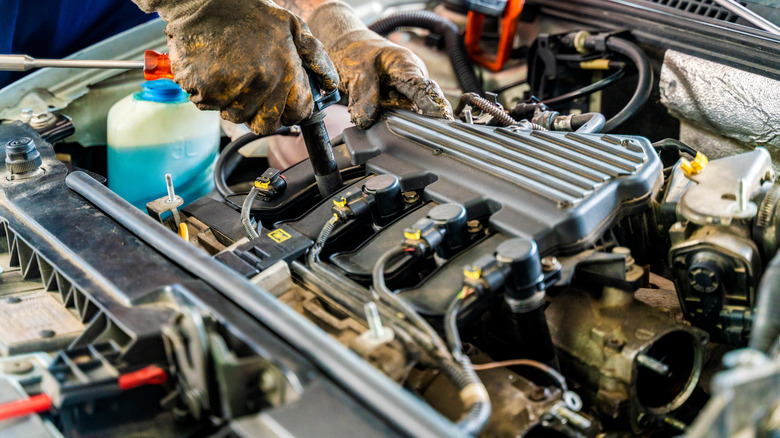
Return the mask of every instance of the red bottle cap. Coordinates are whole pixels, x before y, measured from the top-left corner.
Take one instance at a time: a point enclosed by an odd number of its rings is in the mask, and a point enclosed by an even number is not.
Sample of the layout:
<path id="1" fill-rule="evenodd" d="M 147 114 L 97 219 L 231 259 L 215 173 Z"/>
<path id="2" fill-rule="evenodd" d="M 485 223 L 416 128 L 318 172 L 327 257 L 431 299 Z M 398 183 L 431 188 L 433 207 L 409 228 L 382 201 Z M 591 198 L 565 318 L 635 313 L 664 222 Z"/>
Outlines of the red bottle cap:
<path id="1" fill-rule="evenodd" d="M 173 75 L 171 69 L 171 62 L 167 53 L 161 53 L 150 50 L 146 50 L 144 58 L 144 75 L 146 80 L 148 81 L 160 79 L 173 79 Z"/>

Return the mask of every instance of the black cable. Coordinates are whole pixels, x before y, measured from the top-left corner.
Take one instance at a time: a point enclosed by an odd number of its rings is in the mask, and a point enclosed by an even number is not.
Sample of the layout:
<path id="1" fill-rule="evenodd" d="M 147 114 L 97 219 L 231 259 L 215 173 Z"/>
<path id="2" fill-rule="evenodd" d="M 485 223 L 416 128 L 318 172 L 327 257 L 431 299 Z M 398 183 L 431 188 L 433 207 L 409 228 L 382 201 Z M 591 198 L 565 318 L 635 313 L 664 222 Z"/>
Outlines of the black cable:
<path id="1" fill-rule="evenodd" d="M 444 324 L 445 335 L 447 343 L 455 359 L 458 360 L 462 354 L 462 344 L 457 323 L 457 316 L 462 306 L 464 299 L 460 297 L 461 293 L 460 291 L 454 300 L 452 300 L 445 313 Z"/>
<path id="2" fill-rule="evenodd" d="M 483 384 L 477 375 L 469 358 L 462 351 L 462 343 L 457 324 L 457 317 L 466 295 L 461 290 L 452 301 L 445 314 L 444 323 L 445 335 L 453 357 L 460 366 L 460 370 L 444 370 L 451 376 L 459 391 L 463 391 L 466 387 L 481 387 L 483 392 L 481 397 L 468 408 L 467 412 L 457 423 L 459 429 L 468 434 L 476 436 L 483 430 L 489 418 L 492 409 L 490 401 Z"/>
<path id="3" fill-rule="evenodd" d="M 616 82 L 622 78 L 625 74 L 625 69 L 619 69 L 614 73 L 598 81 L 591 84 L 556 97 L 549 98 L 542 101 L 545 105 L 553 106 L 568 102 L 579 98 L 584 97 L 599 91 Z"/>
<path id="4" fill-rule="evenodd" d="M 374 266 L 372 273 L 373 286 L 375 291 L 379 294 L 380 299 L 394 307 L 399 311 L 415 326 L 431 338 L 437 346 L 438 349 L 446 351 L 446 349 L 442 343 L 440 338 L 433 328 L 422 318 L 418 312 L 413 309 L 404 301 L 396 297 L 394 293 L 388 288 L 385 282 L 385 276 L 384 272 L 387 265 L 390 261 L 395 259 L 399 256 L 405 254 L 405 249 L 400 246 L 393 248 L 386 252 L 379 258 Z"/>
<path id="5" fill-rule="evenodd" d="M 642 50 L 636 45 L 626 40 L 615 37 L 611 37 L 606 40 L 606 48 L 614 52 L 625 56 L 633 62 L 637 71 L 637 88 L 629 101 L 621 111 L 607 121 L 602 132 L 606 133 L 610 132 L 636 114 L 644 105 L 647 101 L 652 91 L 653 79 L 653 71 L 648 59 Z"/>
<path id="6" fill-rule="evenodd" d="M 681 152 L 684 152 L 695 158 L 698 152 L 696 150 L 684 143 L 679 140 L 671 138 L 667 138 L 653 143 L 654 149 L 659 152 L 665 149 L 674 149 Z"/>
<path id="7" fill-rule="evenodd" d="M 258 135 L 250 132 L 229 143 L 222 151 L 219 156 L 215 165 L 214 176 L 215 187 L 218 193 L 230 204 L 239 210 L 241 206 L 231 201 L 229 198 L 237 194 L 232 191 L 227 184 L 227 180 L 237 167 L 240 162 L 243 158 L 238 152 L 242 147 L 256 140 L 273 135 L 289 135 L 295 131 L 290 127 L 283 127 L 276 132 L 268 135 Z"/>
<path id="8" fill-rule="evenodd" d="M 442 37 L 444 41 L 445 49 L 448 55 L 460 87 L 464 93 L 471 92 L 482 94 L 483 90 L 482 83 L 477 77 L 472 63 L 466 50 L 463 39 L 458 28 L 453 22 L 430 11 L 411 11 L 397 13 L 378 20 L 368 27 L 373 31 L 384 36 L 401 27 L 416 27 L 425 29 Z"/>
<path id="9" fill-rule="evenodd" d="M 492 93 L 496 94 L 497 95 L 502 93 L 512 88 L 528 83 L 528 79 L 525 79 L 507 84 L 492 91 Z"/>

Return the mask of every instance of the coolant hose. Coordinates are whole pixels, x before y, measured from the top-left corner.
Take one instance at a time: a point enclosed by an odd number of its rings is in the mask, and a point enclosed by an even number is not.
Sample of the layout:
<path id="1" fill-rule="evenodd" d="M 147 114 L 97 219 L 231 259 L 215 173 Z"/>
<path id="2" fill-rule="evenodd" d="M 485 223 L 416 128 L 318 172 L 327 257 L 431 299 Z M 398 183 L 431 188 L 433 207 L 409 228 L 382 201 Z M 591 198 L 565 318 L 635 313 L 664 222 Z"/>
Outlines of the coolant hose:
<path id="1" fill-rule="evenodd" d="M 615 37 L 611 37 L 606 40 L 606 48 L 612 51 L 623 55 L 630 59 L 637 69 L 638 79 L 637 87 L 630 100 L 620 112 L 607 121 L 602 132 L 608 133 L 636 114 L 642 108 L 649 98 L 652 89 L 653 79 L 653 71 L 647 57 L 641 49 L 636 45 L 626 40 Z"/>
<path id="2" fill-rule="evenodd" d="M 777 340 L 780 335 L 780 251 L 772 259 L 767 267 L 757 288 L 757 295 L 756 314 L 749 345 L 752 348 L 763 352 L 768 353 Z"/>
<path id="3" fill-rule="evenodd" d="M 415 27 L 425 29 L 444 38 L 445 49 L 448 55 L 460 87 L 464 93 L 471 92 L 482 94 L 483 90 L 481 82 L 476 75 L 458 28 L 453 22 L 430 11 L 413 11 L 409 12 L 399 12 L 377 20 L 368 27 L 373 31 L 384 36 L 401 27 Z"/>

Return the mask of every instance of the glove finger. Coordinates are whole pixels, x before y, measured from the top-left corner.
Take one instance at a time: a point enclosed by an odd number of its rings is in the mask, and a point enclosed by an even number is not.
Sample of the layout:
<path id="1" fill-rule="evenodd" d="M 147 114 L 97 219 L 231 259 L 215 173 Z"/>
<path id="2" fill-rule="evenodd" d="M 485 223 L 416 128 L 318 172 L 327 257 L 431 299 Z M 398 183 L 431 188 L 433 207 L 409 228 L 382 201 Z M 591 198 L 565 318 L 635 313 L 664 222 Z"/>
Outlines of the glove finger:
<path id="1" fill-rule="evenodd" d="M 292 85 L 289 91 L 286 102 L 285 109 L 282 115 L 281 120 L 284 126 L 291 126 L 296 124 L 310 116 L 313 110 L 313 100 L 310 89 L 308 79 L 305 72 L 298 65 L 296 69 L 297 75 L 297 79 Z"/>
<path id="2" fill-rule="evenodd" d="M 425 77 L 422 63 L 416 56 L 403 50 L 384 51 L 380 56 L 380 63 L 384 68 L 387 79 L 387 84 L 393 87 L 406 96 L 417 105 L 423 114 L 436 117 L 452 118 L 452 108 L 436 82 Z"/>
<path id="3" fill-rule="evenodd" d="M 286 100 L 291 88 L 291 83 L 282 81 L 278 83 L 270 93 L 266 94 L 265 98 L 262 102 L 258 102 L 258 110 L 246 125 L 256 134 L 261 135 L 267 135 L 275 133 L 282 125 L 281 117 L 285 110 Z"/>
<path id="4" fill-rule="evenodd" d="M 377 119 L 380 108 L 380 82 L 378 76 L 371 74 L 362 74 L 348 82 L 349 106 L 349 110 L 351 117 L 353 123 L 362 129 L 369 129 Z"/>
<path id="5" fill-rule="evenodd" d="M 249 90 L 245 90 L 232 102 L 220 110 L 220 114 L 223 119 L 238 124 L 248 122 L 258 110 L 258 96 Z"/>
<path id="6" fill-rule="evenodd" d="M 331 91 L 337 89 L 339 82 L 339 76 L 337 70 L 328 56 L 323 45 L 311 34 L 307 25 L 298 17 L 294 16 L 295 24 L 293 27 L 293 40 L 304 67 L 319 77 L 319 82 L 322 88 L 327 91 Z"/>

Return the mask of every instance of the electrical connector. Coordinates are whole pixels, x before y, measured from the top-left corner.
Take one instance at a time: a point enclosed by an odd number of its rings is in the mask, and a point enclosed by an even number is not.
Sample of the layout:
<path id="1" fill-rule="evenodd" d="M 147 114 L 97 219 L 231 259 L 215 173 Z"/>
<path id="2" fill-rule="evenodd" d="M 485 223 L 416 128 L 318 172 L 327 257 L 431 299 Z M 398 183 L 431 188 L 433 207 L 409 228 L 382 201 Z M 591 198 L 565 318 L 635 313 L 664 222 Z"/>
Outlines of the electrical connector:
<path id="1" fill-rule="evenodd" d="M 333 199 L 332 213 L 342 221 L 346 222 L 348 220 L 370 214 L 370 207 L 368 202 L 364 195 L 361 191 L 351 191 L 346 193 L 342 196 L 338 196 Z"/>
<path id="2" fill-rule="evenodd" d="M 258 196 L 267 201 L 270 201 L 283 192 L 287 188 L 287 183 L 279 170 L 271 168 L 269 168 L 264 171 L 262 175 L 255 180 L 254 185 L 258 192 Z"/>

